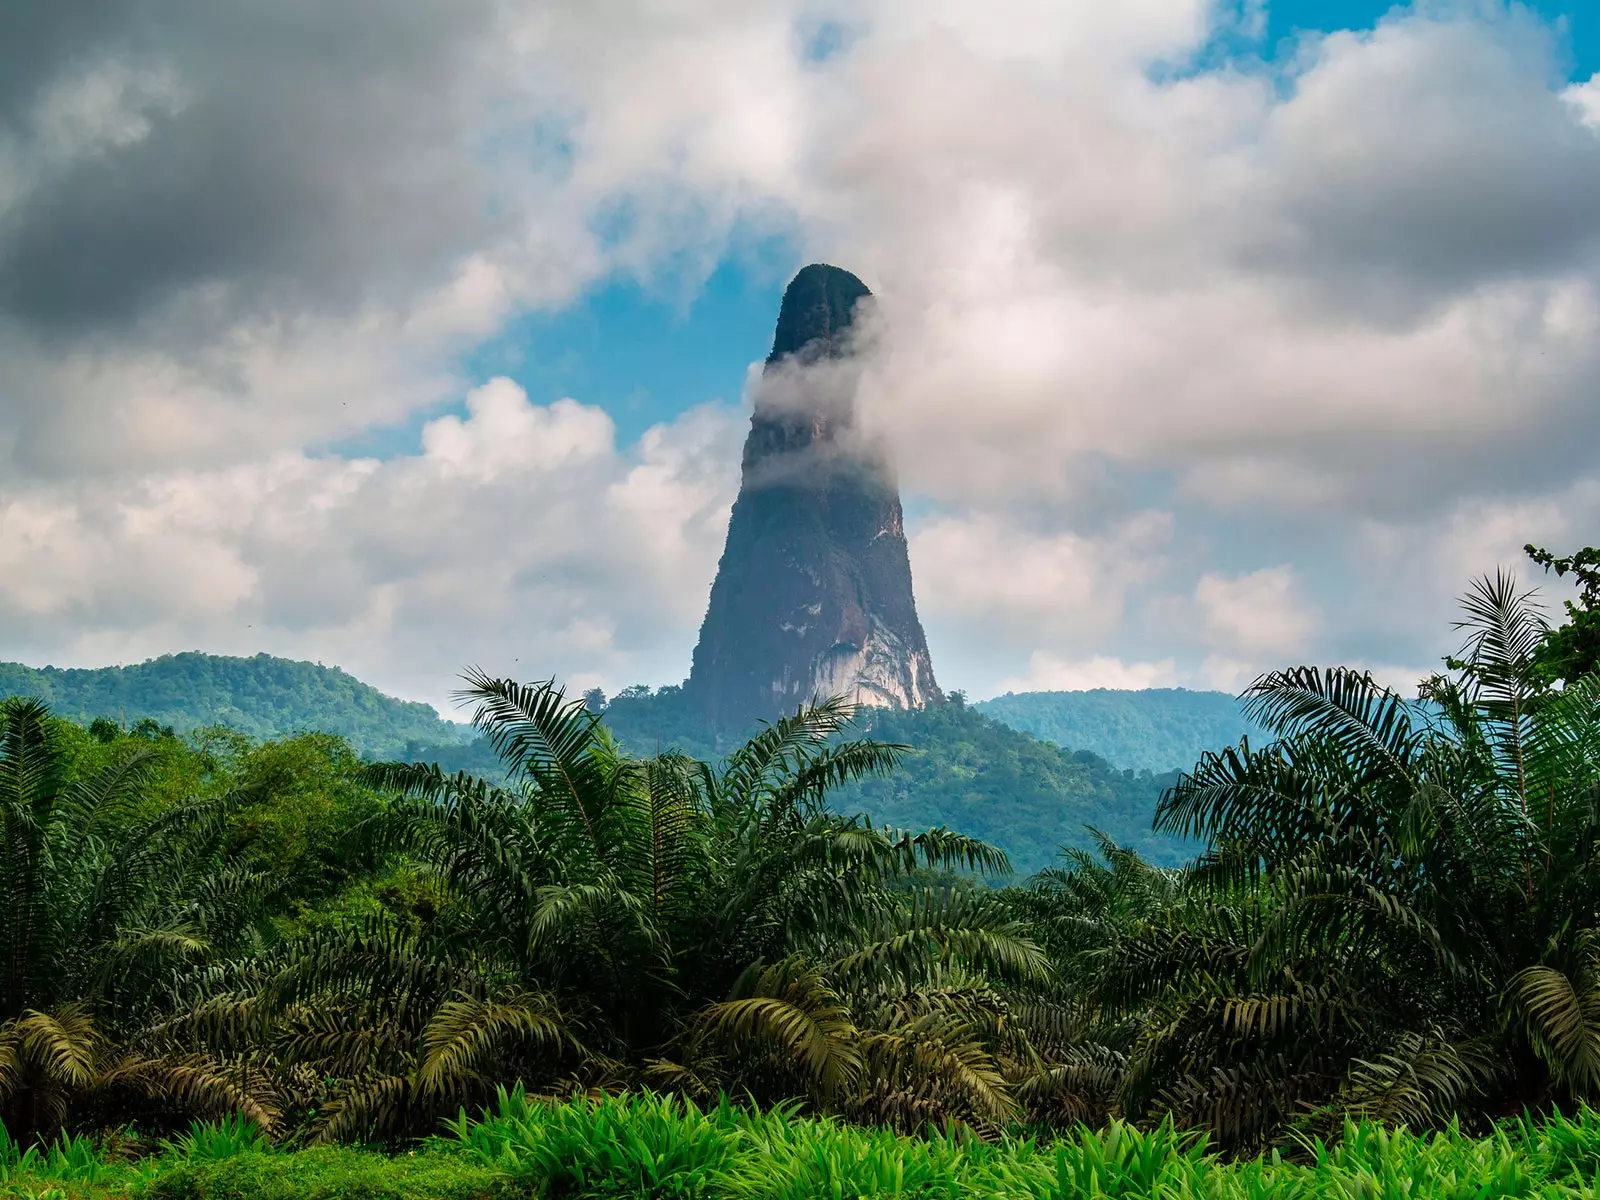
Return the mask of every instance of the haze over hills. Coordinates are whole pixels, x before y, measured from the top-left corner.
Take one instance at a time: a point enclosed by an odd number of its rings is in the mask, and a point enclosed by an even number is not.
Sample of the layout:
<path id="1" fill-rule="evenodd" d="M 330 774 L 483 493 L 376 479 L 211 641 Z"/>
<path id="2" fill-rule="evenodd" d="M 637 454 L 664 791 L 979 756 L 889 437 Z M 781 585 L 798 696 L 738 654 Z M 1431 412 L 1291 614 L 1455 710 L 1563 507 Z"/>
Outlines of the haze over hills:
<path id="1" fill-rule="evenodd" d="M 1266 733 L 1244 715 L 1242 703 L 1230 693 L 1180 689 L 1057 691 L 1008 693 L 972 706 L 998 721 L 1059 745 L 1092 752 L 1123 768 L 1160 772 L 1193 767 L 1202 752 L 1237 743 L 1242 735 L 1258 742 Z"/>
<path id="2" fill-rule="evenodd" d="M 841 789 L 833 795 L 833 807 L 844 812 L 865 812 L 877 823 L 909 828 L 942 825 L 985 839 L 1006 850 L 1019 874 L 1029 874 L 1052 864 L 1061 845 L 1091 846 L 1091 826 L 1163 865 L 1176 865 L 1194 851 L 1186 842 L 1153 832 L 1151 822 L 1159 796 L 1176 775 L 1122 769 L 1089 752 L 1066 749 L 1010 727 L 970 707 L 958 697 L 922 708 L 864 707 L 858 710 L 856 733 L 911 748 L 895 774 Z M 630 689 L 606 705 L 603 716 L 626 748 L 639 755 L 673 747 L 700 758 L 713 758 L 734 743 L 709 725 L 682 688 Z M 754 723 L 739 736 L 754 732 Z"/>

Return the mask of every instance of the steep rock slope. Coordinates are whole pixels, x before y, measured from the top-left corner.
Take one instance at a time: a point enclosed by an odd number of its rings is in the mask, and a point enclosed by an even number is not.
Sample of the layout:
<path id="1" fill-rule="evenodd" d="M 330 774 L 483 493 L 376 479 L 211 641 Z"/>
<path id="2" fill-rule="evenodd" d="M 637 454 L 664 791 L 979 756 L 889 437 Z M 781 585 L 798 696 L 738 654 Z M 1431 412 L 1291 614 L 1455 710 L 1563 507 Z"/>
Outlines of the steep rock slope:
<path id="1" fill-rule="evenodd" d="M 817 696 L 844 695 L 859 704 L 908 708 L 942 700 L 916 610 L 897 484 L 886 454 L 857 430 L 851 392 L 851 330 L 857 307 L 871 295 L 857 277 L 836 267 L 815 264 L 802 269 L 786 290 L 742 460 L 742 482 L 686 689 L 689 697 L 719 730 L 742 729 L 757 719 L 773 717 Z"/>

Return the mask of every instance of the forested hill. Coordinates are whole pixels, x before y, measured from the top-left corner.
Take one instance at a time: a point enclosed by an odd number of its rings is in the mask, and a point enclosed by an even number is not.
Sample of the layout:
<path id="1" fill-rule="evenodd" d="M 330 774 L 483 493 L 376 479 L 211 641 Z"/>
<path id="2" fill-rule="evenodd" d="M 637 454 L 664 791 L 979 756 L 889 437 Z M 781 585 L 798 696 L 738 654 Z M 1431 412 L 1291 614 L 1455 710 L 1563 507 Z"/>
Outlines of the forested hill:
<path id="1" fill-rule="evenodd" d="M 869 709 L 863 728 L 876 740 L 913 746 L 898 773 L 844 790 L 835 807 L 868 812 L 877 822 L 915 828 L 939 823 L 1004 847 L 1021 875 L 1055 865 L 1060 846 L 1093 847 L 1091 827 L 1136 850 L 1149 861 L 1176 867 L 1199 848 L 1151 829 L 1160 794 L 1177 779 L 1176 771 L 1163 774 L 1118 768 L 1090 751 L 1066 749 L 1010 727 L 955 702 L 919 710 Z"/>
<path id="2" fill-rule="evenodd" d="M 1150 830 L 1156 802 L 1171 776 L 1113 766 L 1104 755 L 1068 748 L 1019 731 L 959 702 L 917 711 L 864 710 L 859 732 L 913 747 L 899 773 L 835 793 L 835 807 L 903 827 L 947 826 L 990 841 L 1006 850 L 1024 875 L 1049 865 L 1062 844 L 1089 845 L 1091 825 L 1159 862 L 1176 864 L 1188 848 Z M 145 718 L 182 733 L 206 725 L 224 725 L 262 740 L 309 729 L 342 734 L 367 757 L 422 760 L 486 775 L 497 774 L 497 761 L 487 746 L 425 705 L 392 698 L 336 668 L 260 655 L 232 658 L 190 652 L 125 667 L 62 669 L 0 664 L 0 694 L 41 696 L 60 715 L 86 724 L 100 716 L 130 728 Z M 713 761 L 726 751 L 677 687 L 640 688 L 627 689 L 605 708 L 605 719 L 628 749 L 640 755 L 671 747 Z M 1072 729 L 1080 745 L 1106 744 L 1091 719 Z M 1147 714 L 1147 726 L 1160 735 L 1160 711 Z M 1220 734 L 1204 748 L 1219 748 L 1238 734 Z"/>
<path id="3" fill-rule="evenodd" d="M 987 840 L 1007 851 L 1020 875 L 1053 865 L 1061 845 L 1092 846 L 1091 825 L 1159 864 L 1176 865 L 1193 854 L 1194 847 L 1151 830 L 1157 799 L 1176 775 L 1119 769 L 1092 752 L 1069 750 L 1012 728 L 963 704 L 957 695 L 950 703 L 917 710 L 863 709 L 856 732 L 879 740 L 913 747 L 897 773 L 838 791 L 832 806 L 843 812 L 865 812 L 877 823 L 913 828 L 941 825 Z M 604 717 L 627 749 L 641 755 L 672 747 L 701 758 L 716 757 L 720 749 L 686 704 L 679 688 L 630 689 L 610 702 Z"/>
<path id="4" fill-rule="evenodd" d="M 183 733 L 205 725 L 224 725 L 257 738 L 271 738 L 309 729 L 342 734 L 362 753 L 378 757 L 401 757 L 410 743 L 448 744 L 462 740 L 462 727 L 443 720 L 430 705 L 395 699 L 335 668 L 261 654 L 241 659 L 186 651 L 130 666 L 87 669 L 32 668 L 16 663 L 0 663 L 0 696 L 31 695 L 45 700 L 59 715 L 85 723 L 101 716 L 129 727 L 146 718 Z"/>
<path id="5" fill-rule="evenodd" d="M 973 706 L 1002 723 L 1060 745 L 1093 752 L 1119 767 L 1157 772 L 1192 768 L 1202 752 L 1235 744 L 1247 733 L 1254 743 L 1264 733 L 1244 716 L 1240 702 L 1229 693 L 1178 689 L 1156 689 L 1136 691 L 1097 689 L 1092 691 L 1009 693 Z"/>

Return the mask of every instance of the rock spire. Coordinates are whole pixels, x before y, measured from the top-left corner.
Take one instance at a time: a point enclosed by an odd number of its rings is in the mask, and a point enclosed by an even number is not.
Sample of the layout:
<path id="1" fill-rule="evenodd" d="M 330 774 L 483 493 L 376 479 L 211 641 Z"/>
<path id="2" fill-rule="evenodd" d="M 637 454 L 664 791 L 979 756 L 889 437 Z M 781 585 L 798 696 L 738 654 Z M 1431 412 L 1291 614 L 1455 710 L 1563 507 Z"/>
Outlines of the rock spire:
<path id="1" fill-rule="evenodd" d="M 941 699 L 915 604 L 900 501 L 893 470 L 883 449 L 862 438 L 854 422 L 851 326 L 859 305 L 871 295 L 857 276 L 836 267 L 814 263 L 799 272 L 785 292 L 743 455 L 741 485 L 693 662 L 687 691 L 719 730 L 740 731 L 816 697 L 843 695 L 860 704 L 915 708 Z"/>

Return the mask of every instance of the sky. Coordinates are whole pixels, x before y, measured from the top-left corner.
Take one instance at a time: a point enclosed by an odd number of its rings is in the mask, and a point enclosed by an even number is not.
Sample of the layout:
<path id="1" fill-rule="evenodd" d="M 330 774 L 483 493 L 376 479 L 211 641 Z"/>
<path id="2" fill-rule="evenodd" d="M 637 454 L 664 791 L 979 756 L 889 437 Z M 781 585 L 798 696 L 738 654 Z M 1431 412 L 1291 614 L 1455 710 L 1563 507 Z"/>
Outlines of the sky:
<path id="1" fill-rule="evenodd" d="M 877 296 L 856 404 L 898 460 L 917 597 L 940 683 L 977 697 L 1040 688 L 1179 686 L 1235 690 L 1276 665 L 1341 662 L 1407 686 L 1456 646 L 1455 599 L 1476 574 L 1513 567 L 1555 605 L 1565 592 L 1528 570 L 1524 542 L 1568 551 L 1600 538 L 1600 10 L 1590 3 L 1135 0 L 430 0 L 25 0 L 0 11 L 0 660 L 93 667 L 188 649 L 318 660 L 444 710 L 463 667 L 608 689 L 684 678 L 726 530 L 750 396 L 786 280 L 806 261 L 828 261 L 860 274 Z"/>

